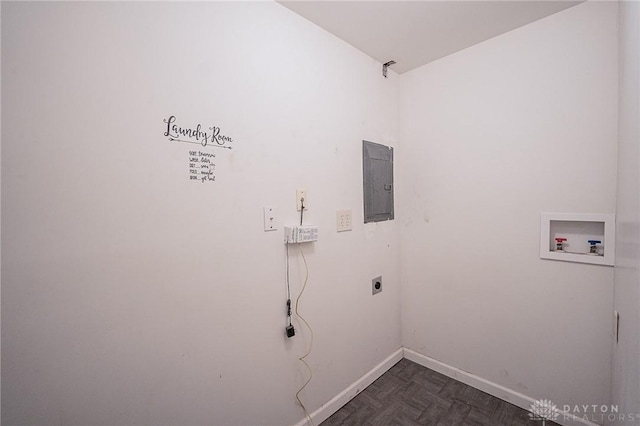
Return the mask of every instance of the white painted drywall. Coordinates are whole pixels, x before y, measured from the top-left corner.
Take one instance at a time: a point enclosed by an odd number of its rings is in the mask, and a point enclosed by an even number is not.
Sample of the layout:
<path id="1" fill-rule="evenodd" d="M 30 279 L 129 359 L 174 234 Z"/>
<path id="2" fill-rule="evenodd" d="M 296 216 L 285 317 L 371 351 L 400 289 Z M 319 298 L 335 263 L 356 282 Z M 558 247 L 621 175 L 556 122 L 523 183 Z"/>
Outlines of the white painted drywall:
<path id="1" fill-rule="evenodd" d="M 397 134 L 397 75 L 382 79 L 380 64 L 274 2 L 140 3 L 65 3 L 12 3 L 2 4 L 2 424 L 139 424 L 292 425 L 304 417 L 293 396 L 307 374 L 296 358 L 304 353 L 310 335 L 297 320 L 298 336 L 285 339 L 285 250 L 282 225 L 296 223 L 295 189 L 309 191 L 307 223 L 319 225 L 320 241 L 304 247 L 311 276 L 300 308 L 316 334 L 309 361 L 315 377 L 301 396 L 313 412 L 400 348 L 399 277 L 399 235 L 397 221 L 363 225 L 361 143 L 363 139 L 395 145 Z M 188 151 L 199 146 L 167 141 L 163 121 L 173 114 L 185 125 L 216 125 L 233 138 L 234 149 L 217 151 L 216 183 L 189 182 Z M 303 267 L 299 253 L 291 251 L 291 285 L 295 297 L 300 289 Z M 353 231 L 337 234 L 335 211 L 353 209 Z M 279 231 L 263 232 L 263 209 L 267 204 L 276 208 Z M 384 275 L 384 292 L 371 296 L 371 278 Z"/>
<path id="2" fill-rule="evenodd" d="M 614 307 L 620 315 L 619 342 L 614 345 L 612 371 L 612 403 L 618 405 L 619 415 L 614 417 L 612 424 L 632 424 L 640 420 L 637 416 L 633 422 L 629 421 L 629 415 L 639 416 L 640 410 L 640 253 L 640 172 L 640 3 L 625 1 L 620 3 L 619 23 L 620 27 L 619 135 L 617 206 L 617 249 L 614 286 Z"/>
<path id="3" fill-rule="evenodd" d="M 403 148 L 398 154 L 400 220 L 402 224 L 402 316 L 403 346 L 530 397 L 549 399 L 556 404 L 609 403 L 613 268 L 539 259 L 540 212 L 613 213 L 615 209 L 617 116 L 617 4 L 590 1 L 401 75 L 400 90 L 400 138 Z"/>

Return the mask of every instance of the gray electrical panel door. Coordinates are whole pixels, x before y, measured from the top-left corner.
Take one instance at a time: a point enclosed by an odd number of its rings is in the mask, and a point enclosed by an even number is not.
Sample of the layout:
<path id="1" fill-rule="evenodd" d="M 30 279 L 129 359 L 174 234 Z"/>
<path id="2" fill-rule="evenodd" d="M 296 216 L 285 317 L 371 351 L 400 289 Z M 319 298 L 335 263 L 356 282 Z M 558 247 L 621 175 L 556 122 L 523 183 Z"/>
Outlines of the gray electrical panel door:
<path id="1" fill-rule="evenodd" d="M 390 220 L 394 218 L 393 174 L 393 148 L 383 145 L 367 141 L 363 141 L 363 169 L 364 203 L 364 223 Z"/>

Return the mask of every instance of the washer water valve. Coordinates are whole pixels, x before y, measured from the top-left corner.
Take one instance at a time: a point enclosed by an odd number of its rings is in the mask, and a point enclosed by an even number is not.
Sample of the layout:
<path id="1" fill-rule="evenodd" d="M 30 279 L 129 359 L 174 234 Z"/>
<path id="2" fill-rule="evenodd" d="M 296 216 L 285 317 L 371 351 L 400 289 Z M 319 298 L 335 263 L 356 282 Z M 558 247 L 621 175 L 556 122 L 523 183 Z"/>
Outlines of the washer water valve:
<path id="1" fill-rule="evenodd" d="M 557 237 L 556 239 L 555 237 L 556 245 L 556 251 L 564 252 L 563 244 L 567 239 L 562 237 Z"/>
<path id="2" fill-rule="evenodd" d="M 602 243 L 602 241 L 600 240 L 588 240 L 589 245 L 590 243 L 590 247 L 589 254 L 592 255 L 597 255 L 601 254 L 598 252 L 598 247 L 597 245 Z"/>

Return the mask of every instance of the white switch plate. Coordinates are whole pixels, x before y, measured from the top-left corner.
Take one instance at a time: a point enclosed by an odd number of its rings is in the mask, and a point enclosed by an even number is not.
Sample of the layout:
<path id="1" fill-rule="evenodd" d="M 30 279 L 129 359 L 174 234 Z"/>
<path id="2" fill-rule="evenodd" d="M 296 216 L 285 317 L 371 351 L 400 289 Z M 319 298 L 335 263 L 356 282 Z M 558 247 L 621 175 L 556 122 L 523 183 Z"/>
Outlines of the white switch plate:
<path id="1" fill-rule="evenodd" d="M 307 191 L 305 190 L 300 190 L 300 189 L 296 191 L 296 201 L 297 211 L 301 211 L 302 207 L 302 200 L 304 197 L 304 211 L 308 210 L 308 202 Z"/>
<path id="2" fill-rule="evenodd" d="M 276 213 L 274 208 L 269 206 L 265 207 L 264 208 L 264 231 L 272 231 L 277 230 L 276 219 Z"/>
<path id="3" fill-rule="evenodd" d="M 336 220 L 337 232 L 352 231 L 352 210 L 336 210 Z"/>

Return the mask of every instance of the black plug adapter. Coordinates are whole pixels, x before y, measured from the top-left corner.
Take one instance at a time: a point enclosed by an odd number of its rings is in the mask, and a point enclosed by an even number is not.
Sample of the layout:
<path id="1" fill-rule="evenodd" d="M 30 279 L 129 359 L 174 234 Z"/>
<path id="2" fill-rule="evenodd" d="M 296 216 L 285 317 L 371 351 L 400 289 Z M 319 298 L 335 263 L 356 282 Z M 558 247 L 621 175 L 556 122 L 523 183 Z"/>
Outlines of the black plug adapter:
<path id="1" fill-rule="evenodd" d="M 289 339 L 295 335 L 295 330 L 293 326 L 294 325 L 290 325 L 286 327 L 286 334 Z"/>

